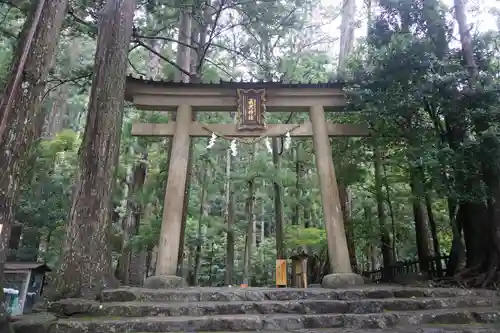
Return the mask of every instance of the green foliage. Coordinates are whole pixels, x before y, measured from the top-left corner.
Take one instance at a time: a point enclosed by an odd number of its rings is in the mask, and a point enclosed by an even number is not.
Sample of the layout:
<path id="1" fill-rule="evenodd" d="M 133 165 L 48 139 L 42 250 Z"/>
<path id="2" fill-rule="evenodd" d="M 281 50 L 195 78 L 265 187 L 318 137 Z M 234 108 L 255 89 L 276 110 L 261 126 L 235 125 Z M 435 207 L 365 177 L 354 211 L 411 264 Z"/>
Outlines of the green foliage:
<path id="1" fill-rule="evenodd" d="M 359 266 L 367 269 L 372 260 L 368 249 L 375 248 L 376 266 L 380 264 L 380 234 L 373 163 L 374 144 L 383 152 L 383 208 L 388 217 L 386 227 L 394 241 L 396 259 L 412 258 L 416 252 L 409 168 L 421 167 L 424 175 L 422 181 L 425 193 L 430 195 L 442 250 L 449 251 L 451 240 L 447 199 L 483 200 L 489 193 L 475 170 L 486 158 L 495 159 L 490 168 L 497 166 L 498 102 L 498 71 L 500 65 L 496 31 L 474 37 L 474 46 L 482 91 L 457 102 L 456 89 L 467 85 L 468 71 L 463 65 L 461 51 L 452 43 L 451 30 L 453 23 L 446 21 L 444 5 L 435 1 L 383 0 L 366 38 L 361 38 L 348 60 L 346 91 L 349 99 L 348 109 L 358 113 L 329 113 L 329 122 L 367 124 L 375 131 L 372 138 L 335 138 L 330 141 L 338 180 L 349 188 L 352 198 L 348 223 L 352 231 Z M 201 285 L 222 285 L 226 271 L 227 228 L 225 184 L 230 181 L 234 200 L 235 285 L 242 282 L 244 245 L 249 218 L 245 212 L 249 181 L 254 183 L 255 242 L 251 256 L 252 285 L 273 285 L 276 254 L 276 229 L 273 182 L 282 187 L 285 222 L 285 244 L 287 256 L 302 248 L 319 255 L 325 251 L 325 234 L 312 141 L 293 139 L 290 149 L 280 152 L 280 166 L 275 167 L 263 140 L 254 145 L 238 143 L 238 154 L 233 159 L 230 174 L 226 174 L 226 153 L 230 142 L 220 137 L 209 151 L 205 139 L 193 139 L 193 167 L 187 216 L 183 266 L 185 276 L 193 275 L 197 248 L 201 248 L 198 281 Z M 60 128 L 34 147 L 16 211 L 16 219 L 25 226 L 40 230 L 40 238 L 50 240 L 44 256 L 51 263 L 56 263 L 71 204 L 72 186 L 77 171 L 80 136 L 85 124 L 98 14 L 103 1 L 72 1 L 67 27 L 59 39 L 59 50 L 47 89 L 46 104 L 49 119 L 59 111 Z M 258 6 L 248 1 L 225 2 L 222 9 L 213 1 L 212 16 L 207 29 L 207 45 L 192 47 L 192 58 L 201 48 L 205 61 L 200 66 L 201 81 L 281 79 L 285 82 L 324 82 L 333 77 L 332 38 L 324 34 L 319 22 L 311 18 L 319 9 L 317 0 L 260 1 Z M 115 210 L 111 239 L 115 259 L 120 255 L 123 217 L 131 212 L 130 205 L 140 207 L 140 227 L 132 242 L 134 249 L 150 251 L 158 244 L 168 170 L 167 139 L 155 137 L 132 137 L 133 122 L 165 123 L 171 120 L 171 114 L 153 111 L 139 111 L 127 104 L 125 110 L 113 206 Z M 177 70 L 174 64 L 178 46 L 176 42 L 180 7 L 187 4 L 171 0 L 150 0 L 140 2 L 130 54 L 130 74 L 148 76 L 157 68 L 161 79 L 172 80 Z M 19 29 L 25 18 L 24 10 L 1 4 L 0 13 L 7 23 L 0 30 L 0 80 L 5 83 Z M 443 118 L 462 113 L 468 119 L 487 119 L 492 125 L 487 132 L 477 131 L 457 150 L 445 144 Z M 267 123 L 298 123 L 309 120 L 306 113 L 269 113 Z M 196 120 L 209 124 L 234 122 L 228 112 L 199 113 Z M 147 163 L 147 175 L 144 185 L 132 191 L 132 173 L 139 162 Z M 194 1 L 194 25 L 197 30 L 204 22 L 205 1 Z M 164 59 L 159 59 L 139 45 L 138 41 L 155 46 Z M 203 188 L 207 189 L 207 203 L 204 212 L 200 195 Z M 210 172 L 207 182 L 202 180 L 208 168 Z M 83 25 L 77 18 L 86 19 Z M 225 18 L 216 21 L 219 14 Z"/>
<path id="2" fill-rule="evenodd" d="M 41 230 L 41 236 L 52 241 L 44 254 L 46 260 L 51 263 L 56 262 L 59 251 L 59 245 L 64 232 L 64 226 L 71 206 L 72 186 L 76 174 L 77 154 L 80 141 L 76 133 L 70 130 L 64 130 L 53 139 L 41 141 L 29 158 L 33 161 L 32 166 L 27 176 L 28 181 L 21 187 L 21 197 L 16 212 L 16 220 L 21 222 L 23 226 Z M 28 248 L 34 244 L 27 244 Z"/>
<path id="3" fill-rule="evenodd" d="M 296 252 L 298 248 L 303 247 L 310 249 L 315 253 L 319 253 L 326 244 L 326 234 L 324 228 L 305 228 L 301 226 L 295 226 L 288 226 L 285 230 L 286 237 L 285 240 L 286 248 L 291 249 L 290 255 L 292 255 Z"/>

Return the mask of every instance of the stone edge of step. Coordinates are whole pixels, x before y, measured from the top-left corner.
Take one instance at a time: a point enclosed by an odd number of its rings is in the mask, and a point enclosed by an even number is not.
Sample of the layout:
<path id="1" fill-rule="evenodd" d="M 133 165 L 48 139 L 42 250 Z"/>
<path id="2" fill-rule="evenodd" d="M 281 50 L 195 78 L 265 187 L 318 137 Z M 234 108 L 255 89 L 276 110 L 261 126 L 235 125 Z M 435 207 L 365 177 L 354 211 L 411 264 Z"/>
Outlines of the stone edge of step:
<path id="1" fill-rule="evenodd" d="M 493 298 L 472 296 L 470 297 L 426 298 L 400 298 L 364 299 L 341 301 L 343 300 L 300 300 L 278 301 L 271 300 L 263 301 L 192 302 L 176 302 L 172 303 L 135 301 L 129 302 L 116 302 L 102 303 L 77 299 L 69 299 L 51 303 L 48 307 L 49 312 L 64 316 L 84 315 L 100 317 L 111 316 L 136 317 L 157 315 L 166 316 L 190 316 L 217 315 L 217 311 L 221 311 L 221 315 L 227 314 L 238 315 L 251 311 L 255 314 L 265 315 L 264 310 L 271 311 L 267 314 L 308 314 L 300 311 L 302 306 L 304 311 L 312 308 L 318 310 L 322 305 L 330 309 L 316 314 L 339 314 L 346 313 L 360 314 L 379 313 L 385 311 L 409 311 L 428 310 L 474 308 L 490 306 L 500 306 L 499 301 Z M 227 310 L 231 310 L 241 308 L 243 312 L 226 313 Z M 211 313 L 202 313 L 205 308 L 207 312 L 214 311 Z"/>
<path id="2" fill-rule="evenodd" d="M 241 300 L 285 300 L 308 299 L 337 299 L 341 300 L 367 298 L 408 298 L 412 296 L 417 297 L 455 297 L 476 296 L 493 297 L 498 296 L 497 292 L 491 290 L 450 288 L 434 288 L 387 286 L 340 289 L 319 289 L 308 288 L 304 289 L 292 288 L 271 288 L 267 289 L 255 288 L 202 288 L 164 289 L 149 289 L 129 287 L 125 287 L 103 291 L 101 300 L 105 302 L 138 301 L 150 300 L 159 301 L 218 301 Z"/>
<path id="3" fill-rule="evenodd" d="M 280 325 L 287 325 L 286 330 L 341 328 L 340 327 L 370 329 L 390 327 L 401 325 L 405 326 L 446 324 L 439 321 L 450 318 L 460 321 L 451 323 L 457 325 L 477 323 L 482 324 L 489 324 L 500 323 L 500 309 L 486 308 L 477 308 L 473 309 L 459 309 L 408 311 L 396 311 L 367 314 L 337 314 L 305 315 L 282 314 L 264 315 L 220 315 L 196 317 L 153 317 L 131 318 L 92 318 L 80 319 L 74 318 L 57 320 L 56 324 L 59 328 L 67 328 L 82 329 L 87 326 L 95 328 L 102 325 L 101 330 L 107 330 L 113 325 L 142 324 L 148 326 L 149 324 L 170 325 L 174 326 L 185 323 L 188 327 L 196 325 L 196 323 L 209 325 L 215 323 L 219 323 L 223 326 L 228 325 L 230 330 L 241 331 L 235 328 L 246 322 L 254 329 L 270 331 L 284 329 Z M 128 326 L 126 332 L 141 331 Z M 205 330 L 198 328 L 197 332 Z M 64 329 L 55 332 L 65 332 Z M 155 332 L 162 332 L 162 330 L 155 330 Z M 119 333 L 123 330 L 114 330 Z M 179 330 L 168 330 L 172 332 Z M 308 327 L 311 323 L 313 327 Z"/>
<path id="4" fill-rule="evenodd" d="M 445 325 L 433 326 L 425 325 L 405 326 L 401 326 L 384 329 L 363 329 L 362 333 L 495 333 L 500 332 L 500 325 L 478 325 L 474 324 L 472 325 Z M 333 328 L 331 329 L 315 329 L 293 330 L 284 331 L 274 330 L 263 330 L 257 332 L 264 333 L 360 333 L 359 329 L 345 328 Z M 234 332 L 235 331 L 224 332 L 220 331 L 217 333 L 252 333 L 256 331 L 240 331 Z M 209 331 L 198 331 L 195 333 L 213 333 Z M 129 332 L 132 333 L 148 333 L 146 332 Z M 156 332 L 159 333 L 168 333 L 166 332 Z"/>

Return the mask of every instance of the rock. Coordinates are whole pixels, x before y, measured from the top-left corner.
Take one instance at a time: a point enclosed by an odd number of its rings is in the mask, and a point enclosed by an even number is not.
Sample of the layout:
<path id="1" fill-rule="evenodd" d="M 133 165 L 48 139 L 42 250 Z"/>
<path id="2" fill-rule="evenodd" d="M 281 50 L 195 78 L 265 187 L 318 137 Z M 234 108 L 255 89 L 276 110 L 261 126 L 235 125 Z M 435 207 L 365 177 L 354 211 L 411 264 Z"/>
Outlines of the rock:
<path id="1" fill-rule="evenodd" d="M 50 302 L 44 299 L 40 299 L 42 300 L 37 300 L 37 302 L 33 305 L 32 309 L 32 313 L 40 313 L 47 312 L 48 305 Z"/>
<path id="2" fill-rule="evenodd" d="M 12 333 L 12 329 L 9 315 L 4 304 L 0 302 L 0 333 Z M 0 289 L 0 297 L 2 298 L 4 297 L 2 289 Z"/>
<path id="3" fill-rule="evenodd" d="M 377 313 L 387 311 L 403 311 L 436 310 L 451 308 L 464 308 L 491 307 L 497 304 L 490 298 L 469 298 L 453 297 L 447 298 L 397 299 L 393 298 L 384 299 L 330 300 L 258 301 L 204 302 L 177 302 L 161 303 L 141 302 L 105 303 L 101 304 L 96 302 L 91 303 L 84 300 L 77 300 L 65 301 L 51 303 L 51 310 L 58 314 L 66 316 L 70 314 L 77 315 L 109 317 L 143 317 L 166 316 L 172 317 L 179 316 L 196 316 L 258 314 L 338 314 L 346 313 L 361 314 Z"/>
<path id="4" fill-rule="evenodd" d="M 324 277 L 322 281 L 322 288 L 344 288 L 350 286 L 363 285 L 364 281 L 361 276 L 353 273 L 332 273 L 334 274 L 329 274 Z"/>
<path id="5" fill-rule="evenodd" d="M 473 324 L 482 322 L 476 320 L 483 311 L 473 311 L 465 309 L 451 309 L 445 310 L 394 312 L 386 312 L 371 314 L 312 314 L 300 315 L 294 314 L 258 315 L 220 315 L 189 317 L 171 317 L 159 316 L 138 318 L 100 319 L 69 319 L 59 320 L 51 333 L 77 333 L 86 332 L 99 333 L 152 332 L 186 332 L 209 331 L 259 331 L 263 330 L 276 331 L 286 331 L 308 329 L 355 328 L 359 330 L 394 327 L 398 325 L 405 326 L 412 325 Z M 500 315 L 500 310 L 488 310 L 490 314 L 495 313 Z"/>
<path id="6" fill-rule="evenodd" d="M 297 300 L 351 300 L 369 298 L 397 298 L 430 297 L 438 298 L 475 296 L 482 297 L 495 297 L 496 292 L 487 290 L 474 290 L 454 288 L 410 288 L 401 286 L 372 285 L 368 286 L 353 286 L 347 289 L 307 288 L 303 289 L 295 288 L 238 288 L 220 287 L 198 288 L 166 289 L 122 288 L 103 291 L 103 302 L 120 302 L 137 301 L 160 302 L 186 302 L 209 301 L 257 301 L 274 300 L 278 301 Z"/>
<path id="7" fill-rule="evenodd" d="M 92 313 L 94 309 L 98 309 L 101 303 L 85 299 L 64 299 L 59 301 L 51 302 L 47 302 L 47 311 L 55 314 L 59 316 L 71 316 L 84 314 L 87 315 Z"/>
<path id="8" fill-rule="evenodd" d="M 330 333 L 352 333 L 361 331 L 367 333 L 487 333 L 500 332 L 494 325 L 500 322 L 499 299 L 495 291 L 437 288 L 422 288 L 380 285 L 370 287 L 353 285 L 345 289 L 309 288 L 232 288 L 226 287 L 206 288 L 152 289 L 126 287 L 102 292 L 104 303 L 82 299 L 70 299 L 49 303 L 48 309 L 65 318 L 54 321 L 54 317 L 48 320 L 49 326 L 37 325 L 46 333 L 122 333 L 135 332 L 262 331 L 282 333 L 293 331 L 312 333 L 323 333 L 326 329 Z M 31 327 L 29 333 L 40 333 Z"/>
<path id="9" fill-rule="evenodd" d="M 186 281 L 182 277 L 161 275 L 162 276 L 152 276 L 147 278 L 144 283 L 144 288 L 157 289 L 170 289 L 186 287 L 187 285 Z"/>
<path id="10" fill-rule="evenodd" d="M 321 284 L 314 283 L 316 284 L 311 284 L 307 287 L 312 288 L 322 288 Z"/>
<path id="11" fill-rule="evenodd" d="M 141 294 L 143 290 L 148 290 L 148 289 L 131 288 L 123 287 L 121 288 L 108 290 L 104 290 L 101 295 L 101 302 L 121 302 L 134 301 L 142 298 Z"/>
<path id="12" fill-rule="evenodd" d="M 52 314 L 48 313 L 33 313 L 35 314 L 30 314 L 13 317 L 11 319 L 13 328 L 15 333 L 48 333 L 52 325 L 57 321 L 57 317 Z"/>

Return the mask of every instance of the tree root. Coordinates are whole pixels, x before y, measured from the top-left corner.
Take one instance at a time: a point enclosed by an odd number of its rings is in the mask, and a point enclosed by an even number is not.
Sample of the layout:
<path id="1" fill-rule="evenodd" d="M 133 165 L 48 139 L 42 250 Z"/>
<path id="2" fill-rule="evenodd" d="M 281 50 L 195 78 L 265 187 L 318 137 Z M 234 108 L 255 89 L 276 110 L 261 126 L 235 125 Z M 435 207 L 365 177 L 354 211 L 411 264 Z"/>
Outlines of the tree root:
<path id="1" fill-rule="evenodd" d="M 493 289 L 497 289 L 497 287 L 500 283 L 500 268 L 496 265 L 488 265 L 487 270 L 478 268 L 474 270 L 468 269 L 461 272 L 450 279 L 447 282 L 452 285 L 459 286 L 467 288 L 476 288 Z"/>
<path id="2" fill-rule="evenodd" d="M 500 267 L 495 263 L 490 263 L 487 265 L 478 265 L 474 267 L 467 268 L 452 277 L 445 277 L 434 280 L 435 285 L 438 287 L 449 287 L 470 288 L 497 289 L 500 284 Z"/>

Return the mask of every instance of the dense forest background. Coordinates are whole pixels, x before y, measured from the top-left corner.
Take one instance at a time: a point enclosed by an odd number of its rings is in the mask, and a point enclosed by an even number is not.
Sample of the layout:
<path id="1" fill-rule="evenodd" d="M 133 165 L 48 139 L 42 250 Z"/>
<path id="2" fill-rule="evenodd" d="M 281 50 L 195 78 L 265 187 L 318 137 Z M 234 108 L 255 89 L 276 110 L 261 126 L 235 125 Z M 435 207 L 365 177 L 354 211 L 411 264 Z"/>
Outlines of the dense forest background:
<path id="1" fill-rule="evenodd" d="M 23 160 L 14 167 L 2 162 L 2 190 L 16 200 L 3 200 L 13 207 L 12 231 L 22 229 L 21 242 L 11 241 L 8 257 L 29 260 L 40 257 L 56 268 L 64 259 L 63 246 L 79 227 L 74 205 L 92 158 L 89 149 L 109 127 L 110 159 L 117 144 L 118 164 L 115 175 L 110 174 L 112 221 L 98 217 L 93 232 L 105 233 L 102 239 L 112 254 L 112 272 L 125 284 L 138 283 L 154 270 L 168 168 L 168 139 L 131 136 L 132 122 L 168 122 L 173 116 L 166 112 L 140 112 L 125 103 L 123 114 L 97 113 L 99 93 L 120 85 L 120 62 L 126 54 L 126 74 L 159 80 L 217 82 L 221 80 L 258 80 L 292 82 L 344 81 L 349 104 L 345 112 L 327 115 L 331 122 L 367 124 L 374 134 L 366 138 L 331 138 L 331 145 L 338 179 L 352 266 L 360 273 L 412 258 L 427 258 L 440 254 L 452 255 L 446 273 L 474 285 L 492 285 L 497 281 L 500 262 L 500 198 L 498 121 L 500 52 L 499 45 L 500 14 L 493 3 L 490 8 L 474 3 L 445 3 L 439 0 L 369 0 L 359 3 L 349 0 L 331 5 L 315 0 L 252 1 L 202 0 L 95 1 L 79 0 L 56 0 L 42 12 L 39 24 L 47 27 L 32 40 L 37 51 L 58 40 L 53 56 L 45 54 L 45 63 L 39 64 L 35 56 L 28 56 L 24 76 L 47 67 L 43 91 L 28 103 L 22 103 L 22 91 L 10 99 L 12 106 L 0 116 L 11 127 L 0 126 L 2 152 L 13 151 Z M 252 142 L 240 141 L 232 148 L 229 141 L 219 137 L 209 149 L 209 139 L 193 139 L 189 197 L 180 272 L 193 285 L 239 284 L 247 277 L 252 285 L 273 285 L 277 251 L 288 257 L 302 247 L 316 257 L 315 271 L 320 275 L 328 271 L 326 245 L 318 183 L 311 139 L 282 138 Z M 36 2 L 0 0 L 0 80 L 7 88 L 12 81 L 36 13 Z M 269 115 L 268 123 L 299 123 L 308 119 L 307 114 L 284 113 Z M 209 123 L 233 123 L 234 113 L 198 113 L 197 120 Z M 29 123 L 30 139 L 18 137 L 16 142 L 7 139 L 8 128 L 24 128 Z M 20 180 L 18 189 L 8 193 L 5 177 L 15 174 Z M 127 11 L 136 6 L 131 36 L 127 36 Z M 30 108 L 39 108 L 41 114 L 24 123 Z M 56 36 L 50 35 L 55 26 L 59 15 L 62 26 Z M 129 44 L 128 49 L 111 57 L 108 52 Z M 276 234 L 276 225 L 284 225 L 284 235 Z M 98 76 L 102 63 L 113 64 Z M 104 212 L 103 208 L 95 201 L 93 209 Z M 492 21 L 471 24 L 482 18 Z M 25 92 L 32 88 L 21 85 Z"/>

